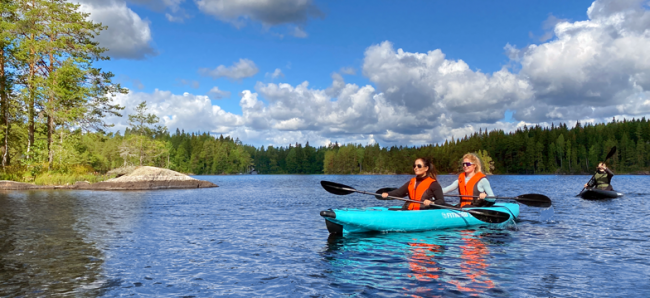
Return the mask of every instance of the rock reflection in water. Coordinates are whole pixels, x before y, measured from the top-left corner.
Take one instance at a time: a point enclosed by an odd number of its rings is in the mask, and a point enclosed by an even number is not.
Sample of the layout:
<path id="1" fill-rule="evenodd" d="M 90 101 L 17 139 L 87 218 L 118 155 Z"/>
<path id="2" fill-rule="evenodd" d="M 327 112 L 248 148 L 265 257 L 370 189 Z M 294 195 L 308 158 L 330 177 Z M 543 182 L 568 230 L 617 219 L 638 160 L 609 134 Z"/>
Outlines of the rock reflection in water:
<path id="1" fill-rule="evenodd" d="M 107 236 L 106 232 L 115 228 L 101 229 L 115 224 L 115 219 L 119 219 L 119 211 L 115 214 L 116 209 L 96 205 L 99 201 L 91 203 L 87 202 L 88 192 L 83 196 L 75 196 L 80 192 L 66 191 L 32 191 L 30 192 L 12 192 L 0 193 L 0 296 L 50 296 L 55 295 L 92 296 L 101 295 L 116 282 L 102 279 L 101 273 L 105 258 L 104 251 L 96 246 Z M 102 224 L 88 224 L 89 221 L 103 221 Z M 110 204 L 108 200 L 102 200 L 106 205 Z"/>
<path id="2" fill-rule="evenodd" d="M 328 240 L 328 247 L 323 253 L 323 258 L 330 266 L 327 271 L 333 285 L 346 294 L 348 289 L 360 294 L 359 286 L 363 287 L 363 295 L 369 295 L 390 292 L 401 295 L 406 294 L 419 297 L 458 295 L 465 296 L 498 296 L 503 293 L 497 282 L 493 281 L 487 270 L 491 265 L 490 246 L 499 246 L 505 242 L 492 240 L 494 234 L 487 229 L 453 230 L 418 233 L 364 234 L 332 237 Z M 507 237 L 508 231 L 499 233 L 496 238 Z"/>

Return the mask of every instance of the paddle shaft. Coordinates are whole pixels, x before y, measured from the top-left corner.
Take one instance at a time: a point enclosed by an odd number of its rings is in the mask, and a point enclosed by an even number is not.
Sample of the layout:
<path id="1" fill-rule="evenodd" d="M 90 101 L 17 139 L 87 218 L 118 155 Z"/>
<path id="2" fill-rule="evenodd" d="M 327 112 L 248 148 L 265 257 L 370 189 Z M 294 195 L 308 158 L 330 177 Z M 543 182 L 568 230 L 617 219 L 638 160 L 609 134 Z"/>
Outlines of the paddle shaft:
<path id="1" fill-rule="evenodd" d="M 465 197 L 480 198 L 479 196 L 465 195 L 458 195 L 444 194 L 444 196 L 451 197 Z M 516 197 L 508 197 L 490 196 L 486 196 L 485 198 L 503 199 L 516 199 Z"/>
<path id="2" fill-rule="evenodd" d="M 472 210 L 468 210 L 460 208 L 434 204 L 432 203 L 428 206 L 435 206 L 440 208 L 458 211 L 465 212 L 470 212 L 470 214 Z M 403 201 L 408 202 L 422 204 L 424 205 L 424 202 L 420 201 L 417 201 L 403 198 L 391 196 L 387 196 L 387 198 L 389 198 Z M 364 194 L 373 195 L 377 195 L 381 196 L 381 194 L 369 192 L 362 191 L 354 189 L 349 189 L 348 187 L 348 190 L 353 191 Z"/>

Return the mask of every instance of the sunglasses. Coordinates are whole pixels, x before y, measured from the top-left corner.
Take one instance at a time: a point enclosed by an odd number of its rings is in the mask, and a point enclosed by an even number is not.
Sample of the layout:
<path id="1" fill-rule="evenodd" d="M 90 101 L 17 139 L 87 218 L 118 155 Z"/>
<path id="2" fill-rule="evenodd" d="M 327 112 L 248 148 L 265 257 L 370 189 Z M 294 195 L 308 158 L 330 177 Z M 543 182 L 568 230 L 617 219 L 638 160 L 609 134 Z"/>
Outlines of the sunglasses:
<path id="1" fill-rule="evenodd" d="M 425 167 L 421 164 L 414 164 L 413 167 L 416 168 L 422 168 Z"/>
<path id="2" fill-rule="evenodd" d="M 472 165 L 474 165 L 470 162 L 465 162 L 461 164 L 464 165 L 462 166 L 468 167 Z"/>

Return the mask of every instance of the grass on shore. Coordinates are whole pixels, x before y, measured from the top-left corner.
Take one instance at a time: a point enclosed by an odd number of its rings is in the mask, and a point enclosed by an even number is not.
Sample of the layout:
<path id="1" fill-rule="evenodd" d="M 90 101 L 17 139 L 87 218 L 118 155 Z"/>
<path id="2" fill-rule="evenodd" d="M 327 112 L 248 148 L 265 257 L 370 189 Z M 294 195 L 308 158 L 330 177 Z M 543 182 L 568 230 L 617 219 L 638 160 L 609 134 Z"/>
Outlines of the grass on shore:
<path id="1" fill-rule="evenodd" d="M 113 176 L 105 175 L 94 174 L 90 173 L 84 174 L 69 173 L 71 174 L 55 173 L 43 173 L 35 178 L 33 182 L 37 185 L 72 185 L 76 182 L 81 181 L 85 181 L 90 183 L 94 183 L 104 181 L 111 178 Z"/>
<path id="2" fill-rule="evenodd" d="M 4 170 L 0 169 L 0 180 L 7 180 L 19 182 L 33 183 L 37 185 L 71 185 L 79 181 L 86 181 L 90 183 L 100 182 L 115 177 L 115 174 L 101 174 L 96 172 L 92 167 L 83 165 L 76 165 L 63 168 L 59 168 L 49 171 L 47 169 L 47 164 L 43 165 L 29 166 L 6 166 Z"/>

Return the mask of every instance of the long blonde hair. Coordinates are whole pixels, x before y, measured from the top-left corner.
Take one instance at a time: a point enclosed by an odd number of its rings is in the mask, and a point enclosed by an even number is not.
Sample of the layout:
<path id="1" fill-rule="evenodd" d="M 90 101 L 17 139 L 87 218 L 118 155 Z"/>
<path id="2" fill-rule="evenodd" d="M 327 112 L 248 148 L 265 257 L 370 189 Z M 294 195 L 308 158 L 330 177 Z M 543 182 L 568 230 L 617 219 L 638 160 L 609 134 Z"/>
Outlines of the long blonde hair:
<path id="1" fill-rule="evenodd" d="M 480 159 L 476 154 L 472 153 L 468 153 L 463 156 L 461 161 L 462 163 L 462 160 L 467 159 L 471 162 L 476 165 L 474 171 L 474 173 L 481 172 L 482 172 L 482 164 Z"/>

